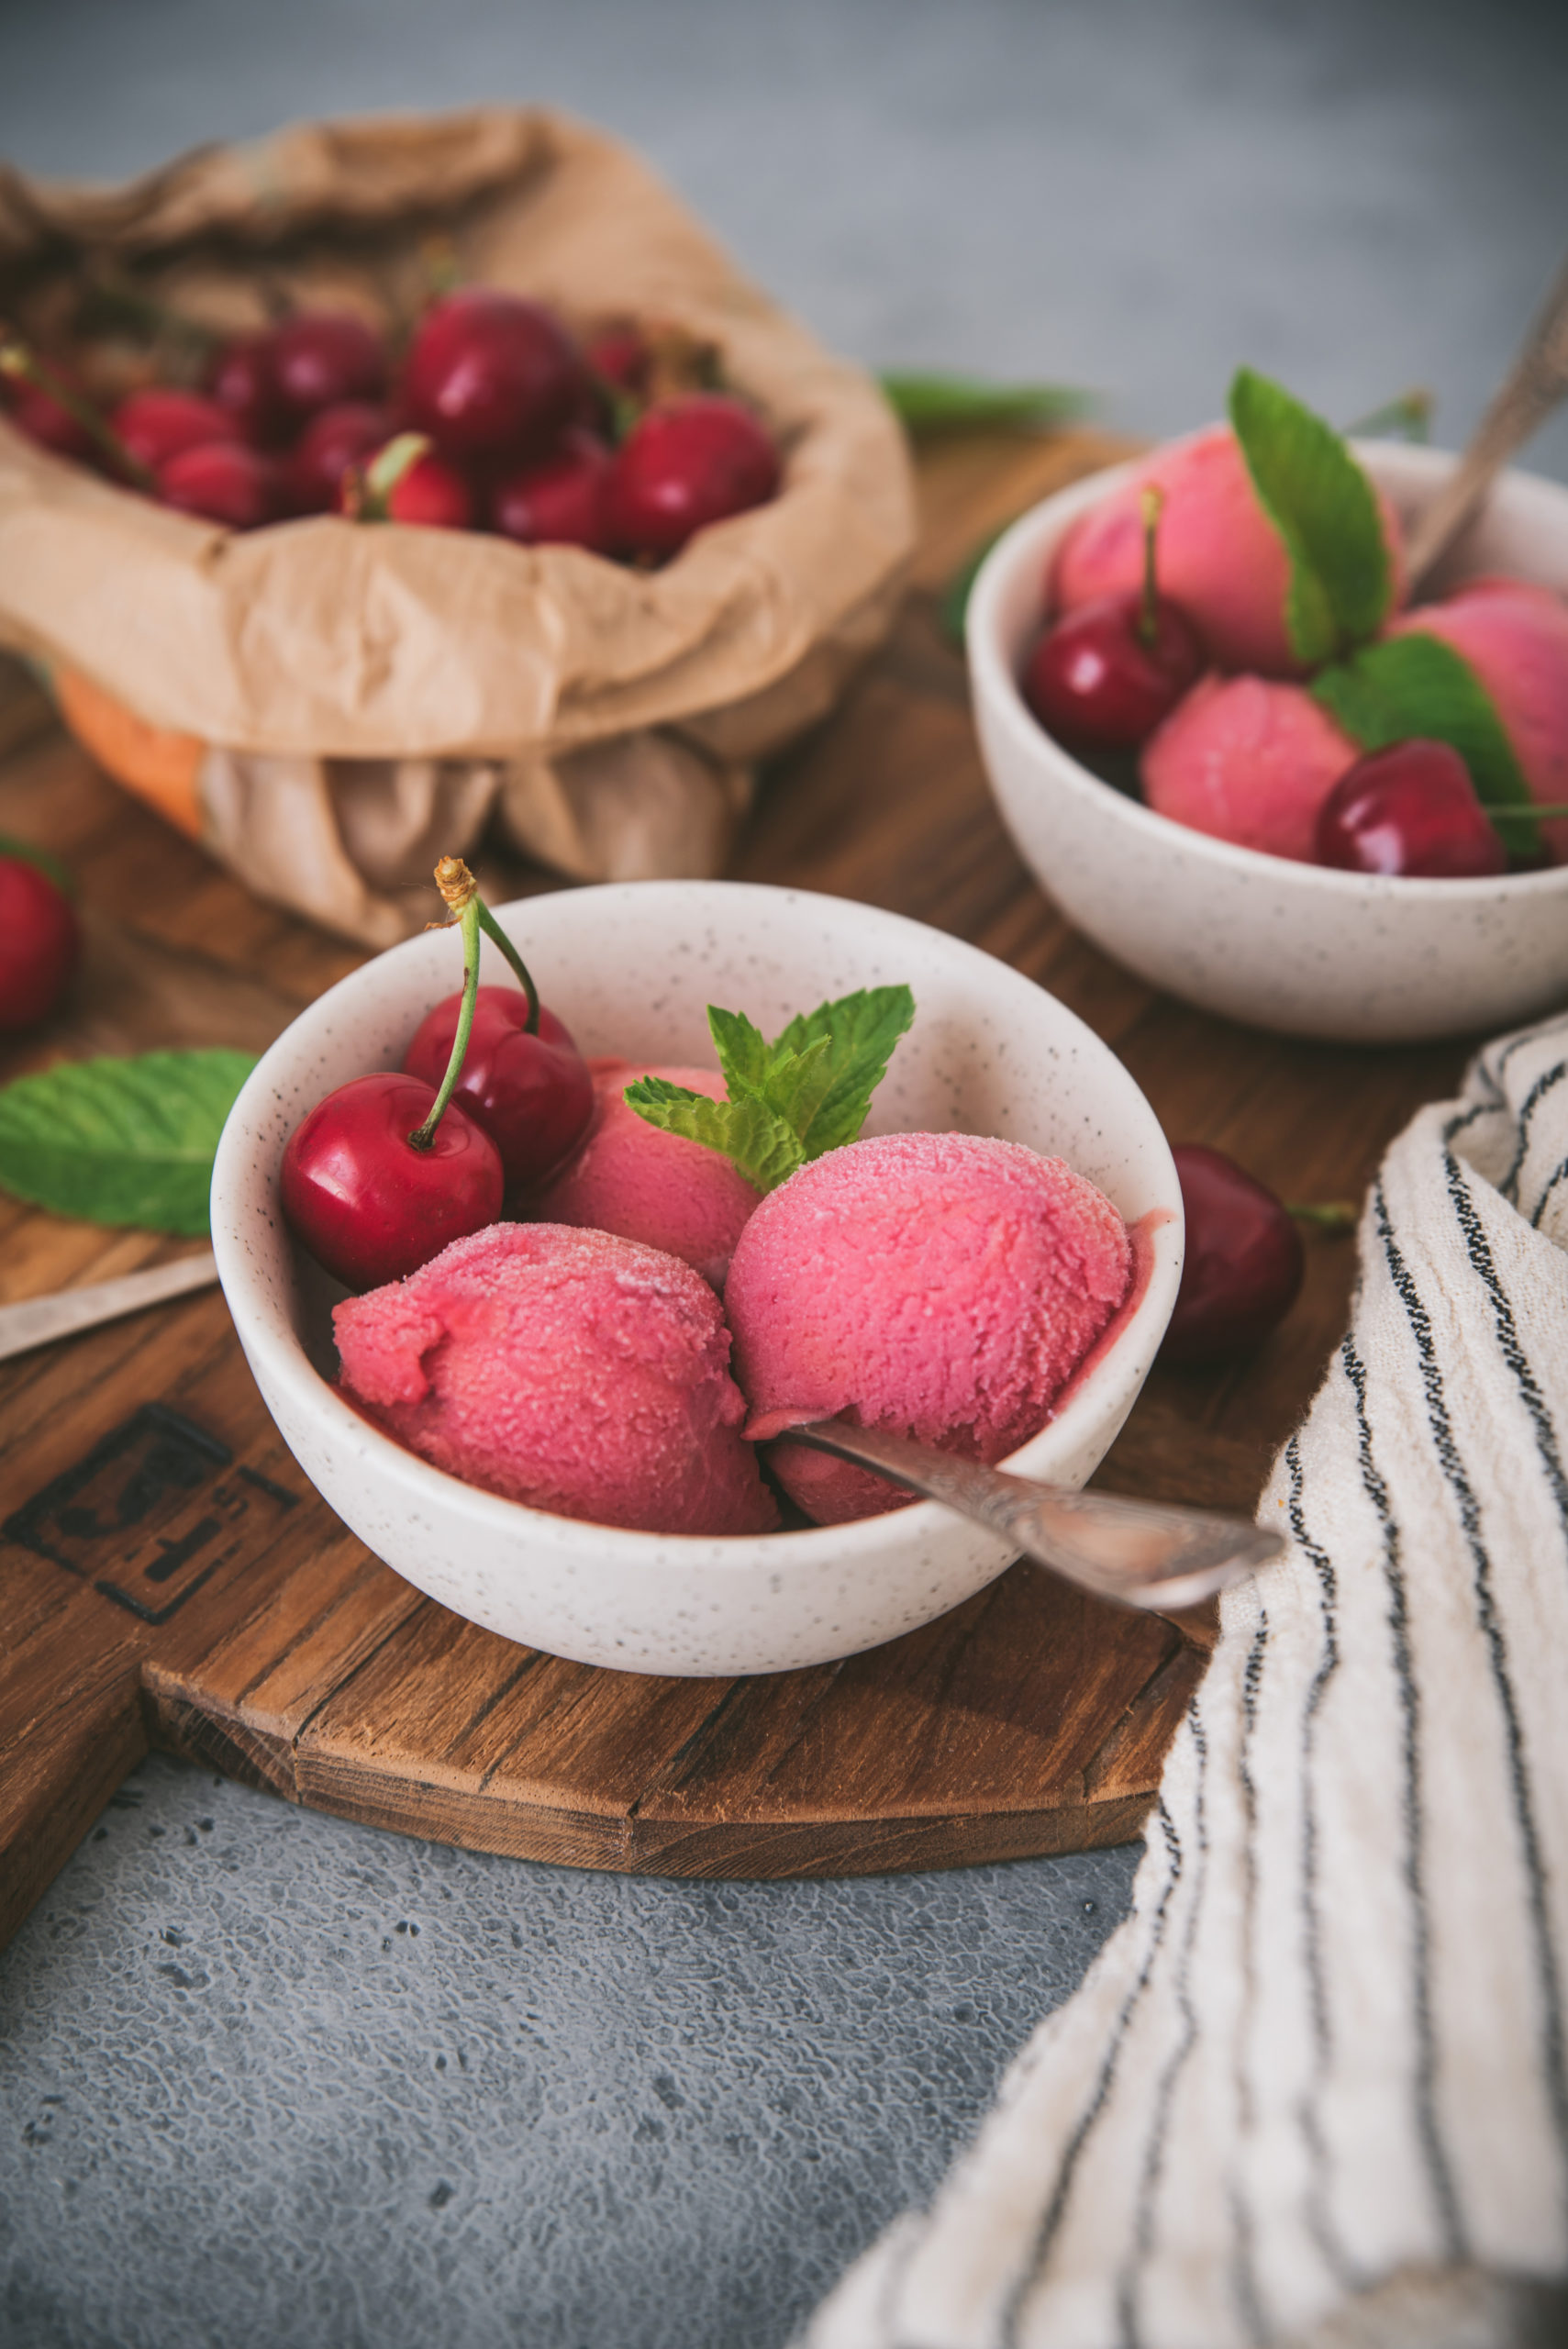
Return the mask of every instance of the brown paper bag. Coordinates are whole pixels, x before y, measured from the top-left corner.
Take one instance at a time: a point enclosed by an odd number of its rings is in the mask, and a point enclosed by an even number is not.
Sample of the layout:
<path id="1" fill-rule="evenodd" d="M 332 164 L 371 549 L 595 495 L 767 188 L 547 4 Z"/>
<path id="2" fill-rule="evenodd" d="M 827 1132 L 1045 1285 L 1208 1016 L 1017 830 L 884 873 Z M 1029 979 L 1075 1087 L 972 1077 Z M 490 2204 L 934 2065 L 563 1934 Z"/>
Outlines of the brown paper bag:
<path id="1" fill-rule="evenodd" d="M 429 119 L 385 119 L 295 128 L 257 144 L 204 150 L 117 190 L 40 185 L 0 166 L 0 312 L 43 335 L 87 274 L 111 268 L 181 314 L 226 330 L 261 322 L 278 299 L 357 307 L 382 325 L 406 327 L 429 295 L 432 237 L 466 278 L 541 297 L 580 328 L 621 317 L 658 320 L 717 348 L 725 378 L 756 405 L 784 451 L 784 484 L 773 503 L 705 531 L 662 570 L 643 573 L 564 546 L 528 549 L 488 536 L 309 518 L 237 536 L 163 508 L 38 449 L 0 417 L 0 640 L 40 665 L 68 722 L 101 762 L 256 888 L 352 937 L 380 945 L 419 925 L 428 906 L 413 890 L 440 850 L 462 852 L 493 819 L 526 852 L 580 879 L 710 874 L 721 865 L 756 762 L 819 718 L 891 621 L 913 540 L 912 485 L 901 429 L 866 374 L 829 355 L 739 273 L 645 164 L 606 138 L 544 111 L 495 109 Z"/>

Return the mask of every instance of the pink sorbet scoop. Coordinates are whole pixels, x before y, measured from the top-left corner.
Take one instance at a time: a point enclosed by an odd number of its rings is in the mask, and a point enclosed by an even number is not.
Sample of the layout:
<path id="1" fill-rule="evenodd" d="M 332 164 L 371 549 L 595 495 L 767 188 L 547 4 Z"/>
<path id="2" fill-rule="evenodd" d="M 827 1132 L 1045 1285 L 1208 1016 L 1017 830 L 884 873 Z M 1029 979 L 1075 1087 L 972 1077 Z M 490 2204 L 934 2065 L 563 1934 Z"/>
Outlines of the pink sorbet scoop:
<path id="1" fill-rule="evenodd" d="M 725 1303 L 736 1343 L 736 1374 L 752 1408 L 747 1432 L 761 1442 L 800 1418 L 838 1415 L 993 1463 L 1040 1431 L 1062 1390 L 1124 1301 L 1131 1281 L 1132 1248 L 1123 1220 L 1097 1187 L 1063 1163 L 1009 1141 L 956 1134 L 913 1133 L 861 1141 L 808 1163 L 762 1202 L 742 1233 L 731 1265 Z M 786 1443 L 771 1459 L 776 1475 L 801 1508 L 819 1523 L 841 1522 L 905 1504 L 888 1485 L 867 1471 Z"/>
<path id="2" fill-rule="evenodd" d="M 1140 764 L 1148 807 L 1176 822 L 1235 844 L 1296 861 L 1314 862 L 1317 814 L 1339 778 L 1361 755 L 1359 748 L 1303 687 L 1251 676 L 1223 678 L 1211 674 L 1194 686 L 1145 744 Z"/>
<path id="3" fill-rule="evenodd" d="M 596 1103 L 584 1145 L 563 1171 L 539 1196 L 534 1207 L 539 1217 L 560 1223 L 596 1229 L 644 1242 L 682 1259 L 721 1289 L 740 1231 L 757 1207 L 760 1195 L 722 1153 L 654 1127 L 625 1104 L 625 1085 L 644 1075 L 656 1076 L 718 1100 L 725 1097 L 725 1082 L 717 1071 L 599 1059 L 591 1063 Z"/>
<path id="4" fill-rule="evenodd" d="M 602 1233 L 549 1225 L 499 1223 L 455 1242 L 406 1279 L 339 1304 L 333 1316 L 344 1391 L 379 1425 L 439 1468 L 491 1492 L 556 1514 L 631 1530 L 698 1535 L 758 1533 L 777 1524 L 776 1508 L 740 1430 L 746 1405 L 728 1373 L 729 1336 L 712 1289 L 685 1264 L 655 1250 Z"/>

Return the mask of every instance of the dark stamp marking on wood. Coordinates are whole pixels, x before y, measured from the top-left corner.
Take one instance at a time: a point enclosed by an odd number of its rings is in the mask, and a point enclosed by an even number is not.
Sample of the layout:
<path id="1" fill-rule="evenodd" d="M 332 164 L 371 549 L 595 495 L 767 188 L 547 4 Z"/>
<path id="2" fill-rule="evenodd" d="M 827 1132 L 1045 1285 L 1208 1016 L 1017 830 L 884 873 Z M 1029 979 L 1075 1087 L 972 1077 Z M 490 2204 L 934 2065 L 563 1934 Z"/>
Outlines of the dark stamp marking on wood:
<path id="1" fill-rule="evenodd" d="M 294 1508 L 297 1496 L 243 1464 L 234 1470 L 230 1447 L 193 1420 L 163 1404 L 145 1404 L 5 1520 L 0 1534 L 91 1584 L 102 1596 L 151 1626 L 164 1623 L 259 1531 L 258 1515 L 271 1527 L 279 1511 Z"/>

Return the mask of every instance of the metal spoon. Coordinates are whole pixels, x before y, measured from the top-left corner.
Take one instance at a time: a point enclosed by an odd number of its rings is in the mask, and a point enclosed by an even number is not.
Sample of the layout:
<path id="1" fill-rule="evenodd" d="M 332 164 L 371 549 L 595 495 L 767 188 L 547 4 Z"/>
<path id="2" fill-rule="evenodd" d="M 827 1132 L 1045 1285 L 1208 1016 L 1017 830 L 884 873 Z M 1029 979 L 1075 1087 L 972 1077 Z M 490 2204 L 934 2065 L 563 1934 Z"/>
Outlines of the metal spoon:
<path id="1" fill-rule="evenodd" d="M 1280 1554 L 1285 1546 L 1282 1534 L 1229 1516 L 1096 1492 L 1067 1491 L 932 1449 L 903 1437 L 835 1419 L 791 1427 L 782 1438 L 875 1470 L 894 1482 L 986 1525 L 1033 1561 L 1098 1597 L 1157 1611 L 1185 1608 L 1240 1580 Z"/>
<path id="2" fill-rule="evenodd" d="M 1472 518 L 1495 477 L 1516 450 L 1529 438 L 1568 393 L 1568 264 L 1565 261 L 1509 369 L 1448 482 L 1413 529 L 1409 548 L 1412 601 L 1419 596 L 1429 575 Z"/>

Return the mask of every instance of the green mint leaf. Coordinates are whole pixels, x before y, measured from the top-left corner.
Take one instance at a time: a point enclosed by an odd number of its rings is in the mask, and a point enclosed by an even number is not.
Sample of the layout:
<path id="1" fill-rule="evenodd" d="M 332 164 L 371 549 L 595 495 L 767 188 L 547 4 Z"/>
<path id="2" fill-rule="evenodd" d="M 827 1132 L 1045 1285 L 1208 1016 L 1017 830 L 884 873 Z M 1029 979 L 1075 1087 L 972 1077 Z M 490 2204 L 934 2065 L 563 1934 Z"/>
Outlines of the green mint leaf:
<path id="1" fill-rule="evenodd" d="M 747 1095 L 737 1100 L 720 1102 L 655 1077 L 644 1077 L 628 1084 L 622 1097 L 629 1107 L 655 1127 L 722 1152 L 760 1192 L 767 1193 L 783 1182 L 804 1162 L 804 1151 L 793 1129 L 756 1097 Z"/>
<path id="2" fill-rule="evenodd" d="M 109 1225 L 131 1225 L 189 1235 L 206 1234 L 209 1229 L 208 1194 L 217 1143 L 234 1098 L 255 1063 L 253 1056 L 232 1050 L 156 1052 L 128 1059 L 103 1058 L 55 1066 L 0 1088 L 0 1187 L 54 1212 Z"/>
<path id="3" fill-rule="evenodd" d="M 77 894 L 75 881 L 63 863 L 48 851 L 6 834 L 0 834 L 0 856 L 30 863 L 42 872 L 68 898 L 74 899 Z"/>
<path id="4" fill-rule="evenodd" d="M 884 395 L 908 431 L 916 435 L 951 430 L 1043 428 L 1060 424 L 1081 415 L 1092 403 L 1089 395 L 1068 386 L 1038 384 L 1001 384 L 943 373 L 893 371 L 882 373 L 879 381 Z"/>
<path id="5" fill-rule="evenodd" d="M 708 1021 L 722 1073 L 732 1098 L 738 1092 L 761 1093 L 763 1087 L 770 1058 L 769 1048 L 763 1036 L 744 1015 L 709 1006 Z"/>
<path id="6" fill-rule="evenodd" d="M 1447 742 L 1464 758 L 1477 793 L 1507 848 L 1518 853 L 1530 853 L 1540 843 L 1530 793 L 1495 704 L 1473 667 L 1455 648 L 1438 637 L 1413 631 L 1368 646 L 1342 664 L 1325 670 L 1312 682 L 1310 692 L 1347 732 L 1368 751 L 1419 736 Z"/>
<path id="7" fill-rule="evenodd" d="M 819 1107 L 803 1134 L 806 1156 L 812 1159 L 858 1138 L 874 1091 L 884 1076 L 895 1047 L 915 1019 L 915 999 L 906 985 L 861 990 L 796 1019 L 783 1031 L 774 1048 L 797 1052 L 826 1039 L 828 1078 Z"/>
<path id="8" fill-rule="evenodd" d="M 1291 568 L 1284 618 L 1296 658 L 1314 666 L 1352 643 L 1373 635 L 1391 607 L 1392 578 L 1375 497 L 1366 477 L 1339 434 L 1277 384 L 1244 367 L 1238 370 L 1229 391 L 1229 415 L 1258 497 L 1284 543 Z"/>
<path id="9" fill-rule="evenodd" d="M 780 1041 L 770 1048 L 769 1064 L 760 1098 L 804 1142 L 834 1081 L 830 1040 L 821 1035 L 798 1052 Z"/>

